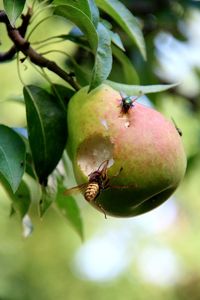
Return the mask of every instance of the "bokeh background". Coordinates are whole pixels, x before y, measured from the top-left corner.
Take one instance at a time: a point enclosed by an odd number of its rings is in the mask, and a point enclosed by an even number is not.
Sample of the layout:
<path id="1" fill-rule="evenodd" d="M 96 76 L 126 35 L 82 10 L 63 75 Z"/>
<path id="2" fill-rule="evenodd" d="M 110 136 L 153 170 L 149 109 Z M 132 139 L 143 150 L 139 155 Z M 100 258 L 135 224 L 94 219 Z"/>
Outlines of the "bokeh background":
<path id="1" fill-rule="evenodd" d="M 17 217 L 9 217 L 11 201 L 1 185 L 0 190 L 0 300 L 30 300 L 34 299 L 47 300 L 57 299 L 62 300 L 86 300 L 132 299 L 143 300 L 150 298 L 156 300 L 200 300 L 200 294 L 200 145 L 200 1 L 153 1 L 123 1 L 140 20 L 143 27 L 147 49 L 148 61 L 144 62 L 134 46 L 120 33 L 125 44 L 127 52 L 135 67 L 141 84 L 171 83 L 179 82 L 178 87 L 166 92 L 149 95 L 140 100 L 156 108 L 169 118 L 173 118 L 183 133 L 182 137 L 188 160 L 188 168 L 184 179 L 177 191 L 168 201 L 153 211 L 131 219 L 117 219 L 110 217 L 105 220 L 103 216 L 87 204 L 83 199 L 79 200 L 84 226 L 84 242 L 52 206 L 41 221 L 38 215 L 37 205 L 33 203 L 30 215 L 34 228 L 31 236 L 25 238 L 30 219 L 26 218 L 23 225 Z M 22 100 L 22 85 L 19 79 L 16 60 L 12 62 L 0 64 L 0 123 L 13 127 L 22 127 L 26 126 L 25 109 Z M 53 16 L 41 24 L 32 36 L 32 41 L 56 34 L 69 32 L 70 25 Z M 26 84 L 43 80 L 33 67 L 26 63 L 20 69 L 21 76 Z M 10 44 L 5 32 L 4 26 L 0 23 L 1 51 L 7 49 Z M 70 54 L 76 53 L 76 49 L 72 43 L 66 42 L 55 46 L 60 49 L 67 49 Z M 50 57 L 59 62 L 63 62 L 63 56 L 55 54 Z M 52 80 L 59 82 L 58 78 L 51 76 Z M 4 7 L 0 0 L 0 8 Z M 114 71 L 112 77 L 117 76 Z M 48 12 L 44 11 L 43 17 Z M 124 80 L 119 77 L 118 81 Z"/>

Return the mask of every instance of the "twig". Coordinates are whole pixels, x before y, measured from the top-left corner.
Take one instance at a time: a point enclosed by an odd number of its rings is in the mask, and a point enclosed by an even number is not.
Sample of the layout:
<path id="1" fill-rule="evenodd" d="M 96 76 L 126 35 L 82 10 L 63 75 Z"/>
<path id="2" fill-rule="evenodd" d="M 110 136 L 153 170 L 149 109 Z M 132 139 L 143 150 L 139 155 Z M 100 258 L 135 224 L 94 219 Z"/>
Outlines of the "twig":
<path id="1" fill-rule="evenodd" d="M 18 27 L 18 30 L 21 36 L 24 37 L 26 33 L 28 27 L 32 14 L 32 9 L 29 7 L 27 11 L 26 15 L 22 15 L 21 17 L 22 19 L 22 23 L 20 27 Z M 13 45 L 8 51 L 1 53 L 0 51 L 0 62 L 7 61 L 7 60 L 11 60 L 15 55 L 17 51 L 17 49 L 15 45 Z"/>
<path id="2" fill-rule="evenodd" d="M 8 35 L 14 44 L 16 51 L 20 51 L 27 57 L 29 57 L 30 61 L 37 65 L 41 67 L 46 68 L 56 74 L 70 84 L 75 90 L 79 90 L 79 86 L 69 74 L 58 66 L 55 62 L 48 59 L 44 57 L 38 53 L 31 47 L 29 42 L 22 36 L 19 30 L 13 27 L 12 26 L 5 12 L 6 11 L 0 10 L 0 22 L 5 24 L 7 29 Z"/>

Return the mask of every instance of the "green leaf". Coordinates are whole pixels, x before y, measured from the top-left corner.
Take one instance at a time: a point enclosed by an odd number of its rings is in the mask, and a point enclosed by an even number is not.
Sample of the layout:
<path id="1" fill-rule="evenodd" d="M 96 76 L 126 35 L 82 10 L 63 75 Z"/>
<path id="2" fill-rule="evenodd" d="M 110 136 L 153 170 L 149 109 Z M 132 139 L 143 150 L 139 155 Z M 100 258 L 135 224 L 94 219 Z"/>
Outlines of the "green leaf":
<path id="1" fill-rule="evenodd" d="M 111 31 L 110 30 L 111 39 L 112 43 L 117 46 L 117 47 L 123 51 L 125 51 L 125 49 L 122 42 L 120 37 L 119 34 L 115 33 Z"/>
<path id="2" fill-rule="evenodd" d="M 89 85 L 91 75 L 90 77 L 90 75 L 89 71 L 85 70 L 87 69 L 83 67 L 82 68 L 79 64 L 78 65 L 75 60 L 71 61 L 71 63 L 72 63 L 76 78 L 78 82 L 82 87 L 88 85 Z"/>
<path id="3" fill-rule="evenodd" d="M 24 179 L 21 181 L 19 186 L 16 192 L 14 194 L 10 186 L 6 180 L 4 179 L 6 178 L 1 177 L 1 180 L 6 191 L 10 198 L 12 202 L 10 216 L 11 216 L 16 213 L 20 216 L 21 220 L 26 215 L 29 209 L 31 201 L 31 193 L 28 185 Z"/>
<path id="4" fill-rule="evenodd" d="M 119 34 L 112 31 L 112 24 L 106 20 L 105 19 L 101 19 L 101 23 L 106 27 L 110 35 L 112 43 L 122 50 L 123 51 L 125 51 L 125 49 L 122 42 L 120 37 Z"/>
<path id="5" fill-rule="evenodd" d="M 21 183 L 18 189 L 15 194 L 11 194 L 10 192 L 10 196 L 12 200 L 12 204 L 14 211 L 16 211 L 20 216 L 22 220 L 25 215 L 26 215 L 29 209 L 31 201 L 31 197 L 29 188 L 25 181 L 21 181 Z"/>
<path id="6" fill-rule="evenodd" d="M 110 73 L 112 65 L 111 39 L 108 31 L 103 24 L 99 23 L 97 29 L 95 27 L 89 18 L 80 10 L 70 5 L 63 5 L 55 7 L 54 15 L 55 14 L 62 16 L 70 20 L 79 27 L 86 37 L 95 56 L 95 62 L 92 74 L 90 85 L 90 91 L 95 88 L 103 82 L 107 78 Z"/>
<path id="7" fill-rule="evenodd" d="M 121 50 L 114 46 L 112 46 L 113 55 L 116 57 L 121 64 L 123 72 L 124 82 L 127 84 L 131 84 L 135 83 L 138 84 L 139 82 L 139 78 L 135 69 L 132 64 L 132 63 L 129 59 Z"/>
<path id="8" fill-rule="evenodd" d="M 88 42 L 84 39 L 84 35 L 82 33 L 79 35 L 75 34 L 71 31 L 70 33 L 65 35 L 66 34 L 58 35 L 57 37 L 62 39 L 65 40 L 69 40 L 75 43 L 81 47 L 87 50 L 88 51 L 90 51 L 90 47 Z"/>
<path id="9" fill-rule="evenodd" d="M 64 193 L 66 189 L 66 187 L 70 187 L 78 185 L 77 184 L 74 174 L 73 167 L 72 163 L 67 152 L 65 151 L 64 151 L 62 159 L 63 164 L 64 176 L 57 176 L 57 187 L 58 187 L 57 191 L 56 204 L 65 218 L 70 222 L 73 227 L 82 239 L 83 239 L 83 225 L 79 207 L 75 201 L 82 197 L 81 193 L 80 196 L 76 195 L 75 199 L 71 196 L 67 197 Z"/>
<path id="10" fill-rule="evenodd" d="M 42 194 L 41 198 L 39 202 L 39 213 L 40 217 L 44 217 L 43 216 L 48 209 L 54 201 L 55 199 L 55 192 L 50 188 L 52 187 L 42 187 Z"/>
<path id="11" fill-rule="evenodd" d="M 67 109 L 68 101 L 69 103 L 70 98 L 74 95 L 75 91 L 65 86 L 58 84 L 52 84 L 51 87 L 52 93 L 58 98 L 60 98 L 60 100 L 64 105 L 65 109 Z"/>
<path id="12" fill-rule="evenodd" d="M 57 6 L 64 5 L 69 5 L 79 9 L 80 10 L 85 14 L 91 19 L 91 13 L 89 3 L 87 0 L 75 1 L 77 0 L 54 0 L 53 3 L 53 4 Z"/>
<path id="13" fill-rule="evenodd" d="M 105 26 L 101 23 L 99 23 L 97 28 L 98 36 L 98 45 L 95 58 L 95 63 L 94 68 L 92 74 L 89 91 L 90 91 L 98 86 L 105 80 L 106 80 L 109 75 L 112 68 L 112 57 L 111 42 L 111 38 L 109 33 Z"/>
<path id="14" fill-rule="evenodd" d="M 14 194 L 18 188 L 24 173 L 25 165 L 25 158 L 26 152 L 25 145 L 21 137 L 14 131 L 8 127 L 3 125 L 0 125 L 0 172 L 5 179 L 9 184 Z"/>
<path id="15" fill-rule="evenodd" d="M 60 5 L 55 8 L 54 13 L 54 14 L 62 16 L 71 21 L 78 26 L 85 35 L 87 38 L 91 48 L 95 54 L 97 48 L 98 42 L 98 37 L 95 26 L 94 25 L 89 17 L 82 11 L 78 8 L 71 5 L 65 4 L 67 5 Z"/>
<path id="16" fill-rule="evenodd" d="M 113 88 L 121 92 L 127 93 L 125 94 L 128 96 L 137 95 L 153 93 L 161 92 L 169 89 L 174 87 L 178 85 L 177 83 L 173 84 L 154 85 L 148 85 L 144 86 L 140 85 L 132 85 L 122 84 L 108 80 L 105 82 Z"/>
<path id="17" fill-rule="evenodd" d="M 61 5 L 70 5 L 74 7 L 79 9 L 80 10 L 85 14 L 87 15 L 94 25 L 96 27 L 98 23 L 99 19 L 99 12 L 97 7 L 94 1 L 92 0 L 84 0 L 78 1 L 70 0 L 64 1 L 66 0 L 54 0 L 53 3 L 54 4 L 58 6 Z"/>
<path id="18" fill-rule="evenodd" d="M 67 219 L 72 226 L 82 239 L 83 239 L 83 226 L 79 208 L 74 198 L 71 196 L 66 197 L 64 194 L 64 193 L 66 189 L 63 185 L 61 180 L 58 180 L 58 187 L 56 199 L 56 203 L 63 216 Z"/>
<path id="19" fill-rule="evenodd" d="M 27 121 L 28 127 L 29 141 L 36 173 L 39 179 L 39 183 L 46 185 L 49 174 L 53 171 L 60 159 L 62 155 L 63 151 L 65 147 L 67 136 L 67 132 L 66 111 L 61 107 L 60 103 L 57 98 L 53 95 L 48 93 L 41 88 L 36 86 L 31 85 L 24 87 L 24 94 L 26 106 Z"/>
<path id="20" fill-rule="evenodd" d="M 99 12 L 98 8 L 95 3 L 94 0 L 88 0 L 89 5 L 91 14 L 92 21 L 95 27 L 99 26 L 98 25 L 99 19 Z"/>
<path id="21" fill-rule="evenodd" d="M 140 28 L 140 26 L 137 20 L 132 14 L 124 5 L 124 4 L 117 0 L 96 0 L 97 5 L 117 22 L 133 41 L 136 44 L 140 51 L 145 60 L 146 59 L 146 55 L 145 44 L 142 32 Z"/>
<path id="22" fill-rule="evenodd" d="M 31 153 L 27 152 L 29 153 L 26 153 L 26 167 L 25 172 L 34 179 L 37 180 L 37 175 L 36 177 L 34 166 L 33 159 Z"/>
<path id="23" fill-rule="evenodd" d="M 68 58 L 67 62 L 66 62 L 71 70 L 75 73 L 75 76 L 79 85 L 83 87 L 84 86 L 89 85 L 91 76 L 91 72 L 84 67 L 85 66 L 80 66 L 72 56 L 68 56 L 69 60 Z M 67 35 L 60 35 L 59 37 L 65 40 L 69 40 L 75 43 L 86 50 L 90 52 L 91 52 L 91 50 L 88 43 L 84 38 L 83 33 L 82 35 L 81 31 L 79 35 L 75 34 L 71 31 L 71 33 Z"/>
<path id="24" fill-rule="evenodd" d="M 19 17 L 23 10 L 26 0 L 3 0 L 4 8 L 12 25 L 14 26 L 15 23 L 18 17 Z"/>

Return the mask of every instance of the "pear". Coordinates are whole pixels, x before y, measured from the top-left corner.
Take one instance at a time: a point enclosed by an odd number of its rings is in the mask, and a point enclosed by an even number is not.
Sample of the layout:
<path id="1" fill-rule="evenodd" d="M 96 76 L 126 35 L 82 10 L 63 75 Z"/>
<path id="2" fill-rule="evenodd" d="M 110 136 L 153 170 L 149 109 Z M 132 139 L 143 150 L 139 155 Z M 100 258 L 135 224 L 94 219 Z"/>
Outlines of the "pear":
<path id="1" fill-rule="evenodd" d="M 123 110 L 122 94 L 107 85 L 103 84 L 88 94 L 88 87 L 85 87 L 78 91 L 70 100 L 68 108 L 68 137 L 67 150 L 72 161 L 75 175 L 78 184 L 87 183 L 89 179 L 89 175 L 100 167 L 103 162 L 110 160 L 107 169 L 107 176 L 109 181 L 109 185 L 107 189 L 101 190 L 96 199 L 90 202 L 93 206 L 106 215 L 121 217 L 132 217 L 150 211 L 164 202 L 172 195 L 180 183 L 184 175 L 186 168 L 186 157 L 183 146 L 182 138 L 172 120 L 168 120 L 159 112 L 134 101 L 134 103 L 130 103 L 130 109 Z"/>

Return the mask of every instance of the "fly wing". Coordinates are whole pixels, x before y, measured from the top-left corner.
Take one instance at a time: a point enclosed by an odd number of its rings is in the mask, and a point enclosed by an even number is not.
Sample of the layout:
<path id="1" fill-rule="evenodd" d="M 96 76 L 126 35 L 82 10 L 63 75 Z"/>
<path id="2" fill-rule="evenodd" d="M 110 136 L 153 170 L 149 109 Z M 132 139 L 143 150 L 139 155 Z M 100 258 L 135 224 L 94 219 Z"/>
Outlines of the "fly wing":
<path id="1" fill-rule="evenodd" d="M 133 104 L 139 97 L 140 96 L 130 96 L 132 101 Z"/>
<path id="2" fill-rule="evenodd" d="M 120 95 L 122 99 L 126 98 L 128 96 L 122 91 L 120 91 Z"/>
<path id="3" fill-rule="evenodd" d="M 66 190 L 64 193 L 66 196 L 73 195 L 79 193 L 84 193 L 88 185 L 88 183 L 84 183 L 84 184 L 79 185 Z"/>

